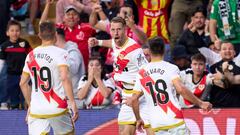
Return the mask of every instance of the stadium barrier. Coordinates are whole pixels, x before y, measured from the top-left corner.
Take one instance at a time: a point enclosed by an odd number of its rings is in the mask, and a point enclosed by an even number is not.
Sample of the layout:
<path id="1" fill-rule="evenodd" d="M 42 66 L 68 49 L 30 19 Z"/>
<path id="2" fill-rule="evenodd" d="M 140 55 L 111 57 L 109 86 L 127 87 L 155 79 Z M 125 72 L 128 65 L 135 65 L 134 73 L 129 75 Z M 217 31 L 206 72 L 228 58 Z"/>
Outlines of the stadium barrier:
<path id="1" fill-rule="evenodd" d="M 214 109 L 209 113 L 205 113 L 198 109 L 187 109 L 183 111 L 184 115 L 187 125 L 190 130 L 192 135 L 240 135 L 240 109 Z M 79 120 L 75 123 L 76 131 L 76 135 L 117 135 L 118 133 L 117 119 L 116 119 L 119 109 L 107 109 L 105 110 L 80 110 L 80 116 Z M 14 111 L 0 111 L 0 135 L 27 135 L 27 125 L 24 120 L 25 119 L 26 111 L 18 111 L 12 110 Z"/>

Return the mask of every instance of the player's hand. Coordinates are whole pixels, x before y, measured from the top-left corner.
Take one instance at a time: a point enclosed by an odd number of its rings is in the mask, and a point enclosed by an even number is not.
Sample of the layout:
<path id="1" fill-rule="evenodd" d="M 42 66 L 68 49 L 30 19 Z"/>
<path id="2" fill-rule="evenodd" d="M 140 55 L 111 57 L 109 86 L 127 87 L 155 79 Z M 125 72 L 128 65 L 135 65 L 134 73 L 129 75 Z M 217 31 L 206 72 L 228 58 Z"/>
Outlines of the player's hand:
<path id="1" fill-rule="evenodd" d="M 74 103 L 71 105 L 72 113 L 72 119 L 75 123 L 76 122 L 79 116 L 78 111 L 78 107 L 77 109 L 76 103 Z"/>
<path id="2" fill-rule="evenodd" d="M 212 104 L 208 102 L 202 101 L 199 107 L 205 111 L 209 112 L 212 108 Z"/>
<path id="3" fill-rule="evenodd" d="M 132 107 L 133 98 L 131 97 L 127 97 L 125 98 L 124 99 L 124 103 L 129 106 Z"/>
<path id="4" fill-rule="evenodd" d="M 88 40 L 88 45 L 89 47 L 93 47 L 98 46 L 98 42 L 99 43 L 97 39 L 93 37 L 90 37 Z"/>
<path id="5" fill-rule="evenodd" d="M 143 132 L 144 123 L 142 119 L 140 119 L 136 121 L 136 128 L 139 132 L 143 133 L 144 131 Z"/>
<path id="6" fill-rule="evenodd" d="M 92 82 L 94 78 L 94 71 L 93 67 L 88 67 L 88 81 L 91 81 Z"/>
<path id="7" fill-rule="evenodd" d="M 97 80 L 101 80 L 101 74 L 102 70 L 100 66 L 96 68 L 93 68 L 94 76 L 95 79 Z"/>

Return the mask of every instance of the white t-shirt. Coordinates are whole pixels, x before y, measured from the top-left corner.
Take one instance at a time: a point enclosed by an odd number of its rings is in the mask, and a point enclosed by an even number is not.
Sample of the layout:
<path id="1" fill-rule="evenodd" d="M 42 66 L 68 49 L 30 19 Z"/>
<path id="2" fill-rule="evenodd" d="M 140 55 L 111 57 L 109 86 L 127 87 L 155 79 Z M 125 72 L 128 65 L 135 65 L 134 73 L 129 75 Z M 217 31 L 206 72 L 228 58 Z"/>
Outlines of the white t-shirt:
<path id="1" fill-rule="evenodd" d="M 176 91 L 173 85 L 172 81 L 175 79 L 179 79 L 179 71 L 178 67 L 174 65 L 164 61 L 160 61 L 158 62 L 152 62 L 148 64 L 143 66 L 144 67 L 139 70 L 134 88 L 135 91 L 143 92 L 149 108 L 150 120 L 151 127 L 154 129 L 168 127 L 172 127 L 172 125 L 178 125 L 179 123 L 183 123 L 183 117 L 180 105 L 176 96 Z"/>
<path id="2" fill-rule="evenodd" d="M 48 115 L 54 116 L 52 115 L 60 113 L 67 110 L 67 106 L 66 97 L 62 83 L 60 79 L 59 66 L 69 66 L 67 62 L 67 59 L 68 53 L 64 50 L 58 47 L 51 45 L 53 46 L 49 46 L 43 47 L 41 46 L 36 48 L 26 56 L 25 65 L 23 69 L 23 72 L 30 74 L 30 76 L 32 84 L 31 103 L 30 114 L 37 115 L 41 118 L 41 115 L 47 116 Z"/>

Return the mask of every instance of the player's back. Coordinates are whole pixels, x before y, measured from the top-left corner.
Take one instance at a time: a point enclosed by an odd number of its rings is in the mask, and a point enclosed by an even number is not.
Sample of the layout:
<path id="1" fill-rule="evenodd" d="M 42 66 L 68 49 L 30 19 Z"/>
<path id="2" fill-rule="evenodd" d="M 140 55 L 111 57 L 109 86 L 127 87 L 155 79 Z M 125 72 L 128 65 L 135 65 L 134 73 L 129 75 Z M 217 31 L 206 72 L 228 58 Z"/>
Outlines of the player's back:
<path id="1" fill-rule="evenodd" d="M 32 82 L 31 108 L 31 112 L 32 116 L 37 116 L 41 117 L 43 115 L 52 115 L 56 114 L 61 113 L 66 110 L 67 104 L 65 97 L 64 91 L 60 77 L 59 66 L 68 66 L 66 61 L 67 57 L 67 52 L 64 50 L 55 46 L 49 46 L 43 47 L 41 46 L 36 48 L 31 52 L 29 54 L 27 57 L 26 62 L 28 69 L 25 68 L 25 71 L 29 70 Z"/>
<path id="2" fill-rule="evenodd" d="M 140 77 L 140 81 L 149 109 L 151 122 L 151 126 L 154 128 L 170 126 L 172 125 L 184 123 L 182 114 L 181 109 L 176 96 L 176 91 L 173 85 L 173 80 L 179 78 L 179 71 L 178 67 L 174 65 L 164 61 L 156 61 L 158 62 L 153 62 L 149 63 L 142 68 L 140 69 L 139 73 Z"/>

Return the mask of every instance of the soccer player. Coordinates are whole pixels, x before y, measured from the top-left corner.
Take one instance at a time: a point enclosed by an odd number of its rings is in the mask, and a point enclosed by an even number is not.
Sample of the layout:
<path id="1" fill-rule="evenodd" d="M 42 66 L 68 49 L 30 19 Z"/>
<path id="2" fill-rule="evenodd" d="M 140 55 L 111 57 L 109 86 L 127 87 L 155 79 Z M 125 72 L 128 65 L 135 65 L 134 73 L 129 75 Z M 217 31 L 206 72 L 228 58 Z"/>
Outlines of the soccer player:
<path id="1" fill-rule="evenodd" d="M 26 59 L 21 78 L 20 85 L 21 88 L 26 101 L 29 106 L 28 123 L 29 134 L 33 135 L 46 134 L 50 133 L 50 128 L 52 127 L 55 134 L 66 134 L 70 135 L 74 134 L 74 126 L 72 121 L 76 121 L 78 117 L 78 111 L 74 100 L 71 80 L 69 74 L 69 66 L 67 63 L 67 52 L 59 47 L 54 46 L 55 40 L 56 42 L 55 35 L 56 31 L 55 28 L 55 24 L 50 22 L 41 22 L 39 30 L 40 30 L 39 35 L 42 41 L 42 45 L 36 48 L 28 54 Z M 70 102 L 72 109 L 73 114 L 72 119 L 67 108 L 67 104 L 66 95 Z M 30 78 L 32 83 L 32 88 L 28 85 Z"/>
<path id="2" fill-rule="evenodd" d="M 126 23 L 124 19 L 120 17 L 116 17 L 111 20 L 110 28 L 110 32 L 112 39 L 112 43 L 110 46 L 108 42 L 106 45 L 107 40 L 98 40 L 95 38 L 90 38 L 88 42 L 91 48 L 98 45 L 113 48 L 114 56 L 114 80 L 121 82 L 123 86 L 122 97 L 123 95 L 123 103 L 122 105 L 118 116 L 119 132 L 120 135 L 132 135 L 135 133 L 136 127 L 135 129 L 136 120 L 132 108 L 125 104 L 124 105 L 125 100 L 130 98 L 135 91 L 133 90 L 134 82 L 135 84 L 136 75 L 140 67 L 141 66 L 147 63 L 147 61 L 144 55 L 140 45 L 136 43 L 133 39 L 129 38 L 125 33 L 126 25 Z M 147 120 L 148 119 L 146 102 L 144 99 L 141 99 L 140 110 L 141 115 L 145 121 L 145 125 L 149 124 Z M 146 131 L 150 134 L 151 130 L 149 127 Z"/>
<path id="3" fill-rule="evenodd" d="M 155 37 L 149 41 L 150 48 L 151 62 L 148 64 L 143 66 L 139 71 L 136 80 L 135 85 L 133 90 L 138 92 L 132 95 L 133 101 L 132 105 L 137 121 L 136 128 L 139 129 L 143 123 L 139 114 L 138 105 L 138 97 L 139 99 L 143 93 L 149 107 L 148 111 L 150 118 L 150 123 L 152 128 L 155 132 L 155 134 L 182 134 L 186 135 L 189 134 L 189 130 L 187 128 L 183 119 L 183 115 L 178 101 L 176 97 L 176 92 L 182 95 L 183 97 L 207 111 L 211 109 L 212 105 L 208 102 L 204 102 L 200 100 L 196 97 L 184 86 L 179 77 L 179 69 L 174 65 L 167 62 L 163 61 L 164 47 L 164 43 L 163 39 L 159 37 Z"/>

